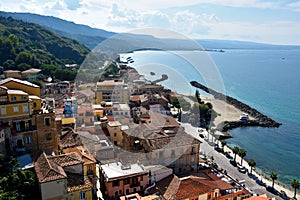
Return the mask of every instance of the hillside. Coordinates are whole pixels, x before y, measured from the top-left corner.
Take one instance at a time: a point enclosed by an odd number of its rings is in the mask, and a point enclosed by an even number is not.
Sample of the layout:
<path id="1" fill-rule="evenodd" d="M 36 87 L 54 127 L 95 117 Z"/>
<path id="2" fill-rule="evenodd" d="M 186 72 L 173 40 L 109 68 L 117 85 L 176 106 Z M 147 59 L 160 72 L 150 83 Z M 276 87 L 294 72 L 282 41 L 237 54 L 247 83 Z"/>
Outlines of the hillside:
<path id="1" fill-rule="evenodd" d="M 60 35 L 63 36 L 74 39 L 85 45 L 90 49 L 93 49 L 101 43 L 100 49 L 115 52 L 126 52 L 135 50 L 150 49 L 175 50 L 192 50 L 199 49 L 199 45 L 205 49 L 256 49 L 285 48 L 283 49 L 295 48 L 295 46 L 289 46 L 265 44 L 242 41 L 219 40 L 209 39 L 188 40 L 172 39 L 162 39 L 154 37 L 150 35 L 139 35 L 127 33 L 118 34 L 100 29 L 94 28 L 84 25 L 78 24 L 54 17 L 50 16 L 45 16 L 29 13 L 16 13 L 0 11 L 0 16 L 10 17 L 28 22 L 36 23 L 40 25 L 48 28 Z"/>
<path id="2" fill-rule="evenodd" d="M 0 16 L 7 17 L 11 17 L 15 19 L 24 21 L 26 22 L 35 23 L 47 28 L 59 34 L 59 35 L 74 39 L 78 41 L 86 46 L 91 49 L 97 46 L 99 43 L 112 36 L 116 34 L 115 33 L 107 31 L 100 29 L 92 28 L 86 25 L 76 24 L 76 23 L 60 19 L 55 17 L 49 16 L 45 16 L 36 14 L 28 13 L 22 13 L 6 12 L 0 11 Z"/>
<path id="3" fill-rule="evenodd" d="M 42 69 L 48 65 L 55 67 L 58 69 L 63 67 L 66 64 L 81 64 L 89 52 L 88 48 L 74 40 L 63 37 L 39 25 L 9 18 L 0 17 L 0 66 L 3 66 L 4 70 L 10 69 L 25 70 L 32 67 Z"/>

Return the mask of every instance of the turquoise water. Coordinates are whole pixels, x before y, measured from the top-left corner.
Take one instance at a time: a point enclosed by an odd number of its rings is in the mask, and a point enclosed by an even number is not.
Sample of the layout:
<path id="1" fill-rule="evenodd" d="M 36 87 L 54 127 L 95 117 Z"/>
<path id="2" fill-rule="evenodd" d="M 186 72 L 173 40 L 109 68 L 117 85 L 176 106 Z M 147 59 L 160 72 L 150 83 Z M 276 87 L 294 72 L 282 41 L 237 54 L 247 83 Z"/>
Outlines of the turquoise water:
<path id="1" fill-rule="evenodd" d="M 258 167 L 268 174 L 273 171 L 278 174 L 278 180 L 286 185 L 290 185 L 290 181 L 294 178 L 300 180 L 300 94 L 299 90 L 300 86 L 300 49 L 270 49 L 266 50 L 246 49 L 227 49 L 224 53 L 216 52 L 174 52 L 142 51 L 127 55 L 132 57 L 134 60 L 133 66 L 148 79 L 154 80 L 161 77 L 161 74 L 167 74 L 169 79 L 161 83 L 171 89 L 184 94 L 194 94 L 195 89 L 189 86 L 189 81 L 195 80 L 205 84 L 210 87 L 236 98 L 283 124 L 278 128 L 261 128 L 257 127 L 245 128 L 238 128 L 231 131 L 234 137 L 226 142 L 231 146 L 237 145 L 247 150 L 247 154 L 246 159 L 253 158 L 256 162 Z M 155 72 L 155 76 L 150 75 L 151 71 Z"/>

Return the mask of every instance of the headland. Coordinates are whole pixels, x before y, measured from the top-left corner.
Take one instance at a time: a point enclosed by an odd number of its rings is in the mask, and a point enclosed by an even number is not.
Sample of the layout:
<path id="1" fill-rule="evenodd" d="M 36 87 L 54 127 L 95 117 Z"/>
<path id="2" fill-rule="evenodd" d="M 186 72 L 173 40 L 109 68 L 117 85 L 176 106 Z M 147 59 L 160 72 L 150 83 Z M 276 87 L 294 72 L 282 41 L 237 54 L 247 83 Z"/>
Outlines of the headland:
<path id="1" fill-rule="evenodd" d="M 191 85 L 204 91 L 207 93 L 212 95 L 215 99 L 223 101 L 227 103 L 228 104 L 233 106 L 239 110 L 244 113 L 246 113 L 252 117 L 248 120 L 223 121 L 222 123 L 219 123 L 217 129 L 221 131 L 227 131 L 234 128 L 248 126 L 256 126 L 274 128 L 280 127 L 281 123 L 277 122 L 276 121 L 261 113 L 257 110 L 242 102 L 232 97 L 223 94 L 205 86 L 195 81 L 190 81 Z"/>

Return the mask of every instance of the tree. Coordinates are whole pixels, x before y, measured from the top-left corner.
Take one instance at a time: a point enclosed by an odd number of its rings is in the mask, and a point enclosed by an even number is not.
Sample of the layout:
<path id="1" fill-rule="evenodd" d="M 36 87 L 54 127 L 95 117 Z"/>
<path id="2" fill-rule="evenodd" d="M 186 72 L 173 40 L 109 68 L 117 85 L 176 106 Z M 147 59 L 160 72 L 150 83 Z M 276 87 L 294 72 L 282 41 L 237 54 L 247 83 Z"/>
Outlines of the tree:
<path id="1" fill-rule="evenodd" d="M 220 140 L 221 145 L 223 149 L 224 152 L 224 147 L 227 143 L 225 139 L 221 139 L 223 140 Z"/>
<path id="2" fill-rule="evenodd" d="M 32 57 L 33 57 L 31 53 L 25 51 L 21 51 L 23 52 L 20 52 L 17 56 L 15 60 L 17 65 L 18 65 L 22 63 L 24 63 L 30 65 L 32 64 Z"/>
<path id="3" fill-rule="evenodd" d="M 240 149 L 239 148 L 238 146 L 234 146 L 232 150 L 234 154 L 234 161 L 236 161 L 236 154 L 238 154 Z"/>
<path id="4" fill-rule="evenodd" d="M 241 158 L 241 166 L 242 164 L 243 160 L 246 155 L 246 150 L 244 149 L 240 149 L 238 154 Z"/>
<path id="5" fill-rule="evenodd" d="M 198 103 L 201 104 L 202 103 L 202 99 L 201 101 L 199 90 L 196 90 L 195 95 L 196 98 Z"/>
<path id="6" fill-rule="evenodd" d="M 256 166 L 256 163 L 254 159 L 249 159 L 248 163 L 251 168 L 250 172 L 252 175 L 252 168 Z"/>
<path id="7" fill-rule="evenodd" d="M 276 181 L 277 179 L 277 174 L 273 172 L 271 172 L 270 177 L 272 180 L 272 188 L 274 188 L 275 179 Z"/>
<path id="8" fill-rule="evenodd" d="M 37 199 L 38 197 L 38 193 L 36 192 L 28 192 L 31 191 L 36 191 L 38 190 L 36 180 L 35 173 L 32 172 L 28 170 L 16 169 L 16 168 L 19 164 L 16 158 L 14 158 L 8 162 L 4 160 L 4 156 L 0 154 L 0 199 L 6 199 L 10 200 L 21 199 Z"/>
<path id="9" fill-rule="evenodd" d="M 299 190 L 300 185 L 298 180 L 294 179 L 291 181 L 291 186 L 295 189 L 294 192 L 294 199 L 296 199 L 296 193 L 298 188 Z"/>

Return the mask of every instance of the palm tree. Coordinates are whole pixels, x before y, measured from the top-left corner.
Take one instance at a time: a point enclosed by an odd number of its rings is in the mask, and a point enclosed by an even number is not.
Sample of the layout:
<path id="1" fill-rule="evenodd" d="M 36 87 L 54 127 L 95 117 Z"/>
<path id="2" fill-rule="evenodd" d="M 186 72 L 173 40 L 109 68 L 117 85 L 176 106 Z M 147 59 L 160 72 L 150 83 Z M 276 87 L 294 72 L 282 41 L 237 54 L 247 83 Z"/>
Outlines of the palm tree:
<path id="1" fill-rule="evenodd" d="M 223 140 L 220 140 L 221 145 L 224 152 L 224 147 L 227 143 L 225 139 L 221 139 Z"/>
<path id="2" fill-rule="evenodd" d="M 246 150 L 244 149 L 240 149 L 238 153 L 238 154 L 241 158 L 241 166 L 243 161 L 243 160 L 246 155 Z"/>
<path id="3" fill-rule="evenodd" d="M 250 173 L 251 175 L 252 173 L 252 168 L 256 166 L 256 163 L 254 159 L 249 159 L 248 164 L 251 168 Z"/>
<path id="4" fill-rule="evenodd" d="M 271 172 L 270 177 L 272 180 L 272 188 L 274 188 L 275 179 L 276 181 L 277 179 L 277 174 L 273 172 Z"/>
<path id="5" fill-rule="evenodd" d="M 298 180 L 294 179 L 291 181 L 291 186 L 295 189 L 294 192 L 294 199 L 296 199 L 296 190 L 299 189 L 300 185 Z"/>
<path id="6" fill-rule="evenodd" d="M 240 149 L 239 148 L 238 146 L 234 146 L 232 150 L 234 154 L 234 161 L 236 161 L 236 154 L 238 154 Z"/>

